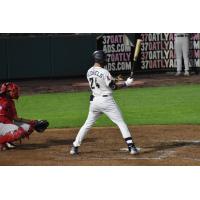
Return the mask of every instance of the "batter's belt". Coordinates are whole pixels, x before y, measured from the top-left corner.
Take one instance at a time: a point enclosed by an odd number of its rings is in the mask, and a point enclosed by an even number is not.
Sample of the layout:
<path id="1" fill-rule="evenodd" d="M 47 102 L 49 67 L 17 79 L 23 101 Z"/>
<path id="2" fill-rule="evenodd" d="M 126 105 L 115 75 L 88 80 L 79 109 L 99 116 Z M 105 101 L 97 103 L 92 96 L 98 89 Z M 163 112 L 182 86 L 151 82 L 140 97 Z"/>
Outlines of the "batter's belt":
<path id="1" fill-rule="evenodd" d="M 90 95 L 90 101 L 94 101 L 93 100 L 95 96 L 94 95 Z M 108 97 L 110 95 L 103 95 L 100 97 Z"/>

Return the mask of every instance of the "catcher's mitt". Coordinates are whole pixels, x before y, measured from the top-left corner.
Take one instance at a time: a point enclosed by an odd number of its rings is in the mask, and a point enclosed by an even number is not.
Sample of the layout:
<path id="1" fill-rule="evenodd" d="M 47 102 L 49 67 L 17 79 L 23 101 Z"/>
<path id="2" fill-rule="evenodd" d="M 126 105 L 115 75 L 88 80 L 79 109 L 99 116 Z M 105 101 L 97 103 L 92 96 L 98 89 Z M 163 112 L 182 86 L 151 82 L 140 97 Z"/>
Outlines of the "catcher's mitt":
<path id="1" fill-rule="evenodd" d="M 34 129 L 38 132 L 44 132 L 47 128 L 49 126 L 49 122 L 46 120 L 36 120 L 35 123 Z"/>

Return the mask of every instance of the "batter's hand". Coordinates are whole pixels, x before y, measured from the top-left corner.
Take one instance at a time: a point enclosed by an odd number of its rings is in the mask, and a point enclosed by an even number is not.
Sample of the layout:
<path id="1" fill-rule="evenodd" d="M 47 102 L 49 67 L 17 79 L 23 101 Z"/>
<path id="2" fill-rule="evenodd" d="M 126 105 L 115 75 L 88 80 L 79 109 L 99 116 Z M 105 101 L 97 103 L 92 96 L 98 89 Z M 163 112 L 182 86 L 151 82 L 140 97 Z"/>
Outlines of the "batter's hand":
<path id="1" fill-rule="evenodd" d="M 132 85 L 132 84 L 134 80 L 133 78 L 128 77 L 126 81 L 125 82 L 126 86 L 128 86 Z"/>

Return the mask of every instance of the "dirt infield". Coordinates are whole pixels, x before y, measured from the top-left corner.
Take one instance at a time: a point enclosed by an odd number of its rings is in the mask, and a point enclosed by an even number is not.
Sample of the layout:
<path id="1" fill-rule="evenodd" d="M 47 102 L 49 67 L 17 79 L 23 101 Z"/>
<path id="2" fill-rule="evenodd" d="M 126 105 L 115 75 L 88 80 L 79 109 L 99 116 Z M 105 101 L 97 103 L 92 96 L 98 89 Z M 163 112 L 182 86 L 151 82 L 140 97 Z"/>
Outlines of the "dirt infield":
<path id="1" fill-rule="evenodd" d="M 75 165 L 82 166 L 136 166 L 163 166 L 167 165 L 174 166 L 186 165 L 195 166 L 200 166 L 200 126 L 192 126 L 188 125 L 180 126 L 174 126 L 156 125 L 152 126 L 148 125 L 149 126 L 137 126 L 129 127 L 134 134 L 136 144 L 141 148 L 141 153 L 137 155 L 130 155 L 126 150 L 126 146 L 117 128 L 93 128 L 87 136 L 80 149 L 80 154 L 77 156 L 71 156 L 69 152 L 72 142 L 77 133 L 78 129 L 55 129 L 49 130 L 42 134 L 34 132 L 29 141 L 24 139 L 22 144 L 18 145 L 17 149 L 13 150 L 5 151 L 0 152 L 0 165 L 11 165 L 50 166 L 68 166 L 66 165 L 75 166 Z"/>
<path id="2" fill-rule="evenodd" d="M 88 135 L 80 149 L 81 153 L 77 156 L 70 156 L 69 153 L 70 148 L 78 130 L 77 128 L 71 129 L 51 129 L 42 134 L 33 133 L 30 140 L 24 140 L 22 144 L 18 145 L 18 149 L 0 152 L 0 165 L 28 165 L 33 166 L 37 165 L 42 166 L 50 166 L 48 165 L 59 166 L 68 165 L 72 166 L 76 165 L 81 166 L 103 166 L 101 165 L 108 166 L 112 165 L 117 166 L 131 166 L 135 165 L 144 166 L 154 165 L 163 166 L 167 165 L 174 166 L 181 165 L 200 166 L 200 126 L 184 125 L 172 126 L 162 125 L 156 125 L 152 126 L 134 126 L 130 128 L 133 133 L 136 143 L 141 149 L 141 153 L 135 156 L 129 155 L 126 151 L 126 146 L 117 128 L 93 128 Z M 21 88 L 23 94 L 30 94 L 52 92 L 68 92 L 89 90 L 86 79 L 82 78 L 78 78 L 74 79 L 44 80 L 20 81 L 15 81 Z M 148 75 L 136 76 L 136 83 L 135 87 L 151 87 L 182 84 L 200 84 L 200 79 L 199 75 L 193 75 L 189 77 L 175 77 L 174 75 L 166 74 L 155 74 L 153 75 Z"/>

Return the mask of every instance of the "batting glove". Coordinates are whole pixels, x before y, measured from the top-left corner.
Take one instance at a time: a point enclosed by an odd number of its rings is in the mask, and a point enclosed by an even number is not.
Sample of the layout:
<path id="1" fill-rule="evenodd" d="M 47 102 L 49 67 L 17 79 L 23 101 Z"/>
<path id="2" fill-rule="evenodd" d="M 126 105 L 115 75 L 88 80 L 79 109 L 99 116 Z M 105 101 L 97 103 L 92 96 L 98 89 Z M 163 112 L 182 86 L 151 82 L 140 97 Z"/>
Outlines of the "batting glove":
<path id="1" fill-rule="evenodd" d="M 131 77 L 127 78 L 126 82 L 125 80 L 125 85 L 128 86 L 132 85 L 133 81 L 133 78 L 129 78 Z"/>

